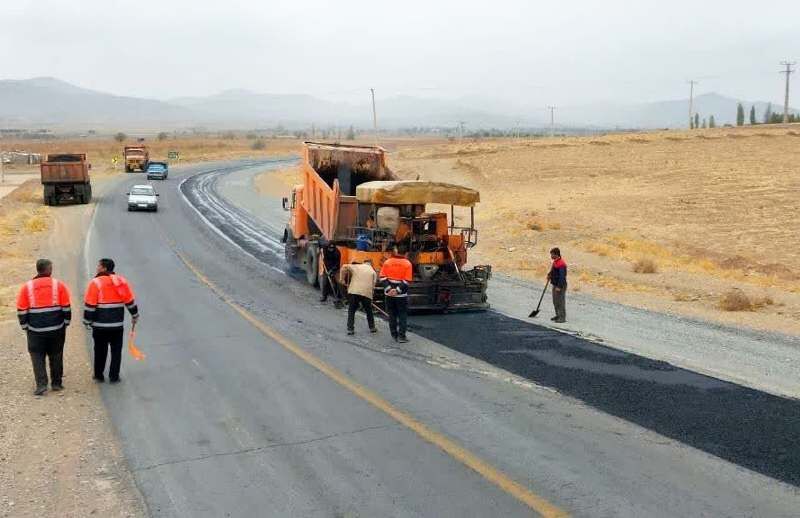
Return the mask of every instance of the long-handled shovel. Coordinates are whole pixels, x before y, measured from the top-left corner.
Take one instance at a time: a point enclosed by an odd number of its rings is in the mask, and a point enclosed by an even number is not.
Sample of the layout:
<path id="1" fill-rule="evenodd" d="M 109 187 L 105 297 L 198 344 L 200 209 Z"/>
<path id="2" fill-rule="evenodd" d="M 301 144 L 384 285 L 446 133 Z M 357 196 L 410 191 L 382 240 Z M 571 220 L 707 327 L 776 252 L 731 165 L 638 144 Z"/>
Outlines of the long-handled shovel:
<path id="1" fill-rule="evenodd" d="M 539 300 L 537 307 L 529 314 L 529 318 L 533 318 L 537 316 L 539 314 L 541 305 L 542 302 L 548 286 L 549 284 L 549 279 L 548 279 L 545 285 Z"/>

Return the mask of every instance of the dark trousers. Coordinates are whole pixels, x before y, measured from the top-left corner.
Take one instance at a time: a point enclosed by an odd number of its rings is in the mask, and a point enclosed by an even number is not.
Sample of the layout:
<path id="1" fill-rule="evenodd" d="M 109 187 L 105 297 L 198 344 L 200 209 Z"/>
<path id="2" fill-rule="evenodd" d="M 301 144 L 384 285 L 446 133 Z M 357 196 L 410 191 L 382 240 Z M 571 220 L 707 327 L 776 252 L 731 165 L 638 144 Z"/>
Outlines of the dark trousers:
<path id="1" fill-rule="evenodd" d="M 396 297 L 386 296 L 385 301 L 387 312 L 389 316 L 389 322 L 390 332 L 393 337 L 399 336 L 405 338 L 407 325 L 407 308 L 408 306 L 407 297 Z"/>
<path id="2" fill-rule="evenodd" d="M 49 360 L 50 370 L 50 380 L 53 386 L 57 386 L 62 384 L 63 369 L 63 351 L 65 340 L 65 327 L 59 330 L 41 333 L 31 332 L 27 333 L 28 348 L 31 358 L 37 388 L 48 386 L 48 376 L 46 366 L 46 356 Z"/>
<path id="3" fill-rule="evenodd" d="M 369 329 L 375 329 L 373 308 L 372 307 L 372 300 L 365 296 L 353 294 L 348 294 L 348 310 L 347 329 L 351 331 L 354 329 L 354 318 L 359 306 L 361 306 L 366 314 Z"/>
<path id="4" fill-rule="evenodd" d="M 117 328 L 94 328 L 92 334 L 94 342 L 94 375 L 97 379 L 103 377 L 108 351 L 111 350 L 111 357 L 109 369 L 109 379 L 115 380 L 119 379 L 119 375 L 121 363 L 124 330 L 121 326 Z"/>
<path id="5" fill-rule="evenodd" d="M 323 273 L 321 283 L 322 298 L 325 299 L 332 293 L 337 300 L 341 300 L 341 295 L 331 282 L 331 279 L 335 279 L 338 272 L 338 270 L 333 271 L 329 271 L 328 273 Z"/>
<path id="6" fill-rule="evenodd" d="M 566 285 L 558 291 L 554 288 L 552 292 L 553 302 L 557 320 L 566 320 L 566 293 L 567 287 Z"/>

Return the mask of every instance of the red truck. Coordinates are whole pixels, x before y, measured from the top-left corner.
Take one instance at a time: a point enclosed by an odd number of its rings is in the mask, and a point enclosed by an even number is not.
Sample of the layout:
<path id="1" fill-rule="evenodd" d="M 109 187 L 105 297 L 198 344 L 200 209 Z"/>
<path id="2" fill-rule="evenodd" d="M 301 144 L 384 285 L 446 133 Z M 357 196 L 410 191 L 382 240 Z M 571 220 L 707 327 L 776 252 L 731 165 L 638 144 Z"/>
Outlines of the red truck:
<path id="1" fill-rule="evenodd" d="M 86 160 L 86 154 L 48 154 L 45 162 L 40 163 L 41 182 L 44 187 L 44 201 L 46 205 L 56 205 L 68 201 L 86 204 L 90 202 L 92 195 L 89 173 L 91 166 Z"/>

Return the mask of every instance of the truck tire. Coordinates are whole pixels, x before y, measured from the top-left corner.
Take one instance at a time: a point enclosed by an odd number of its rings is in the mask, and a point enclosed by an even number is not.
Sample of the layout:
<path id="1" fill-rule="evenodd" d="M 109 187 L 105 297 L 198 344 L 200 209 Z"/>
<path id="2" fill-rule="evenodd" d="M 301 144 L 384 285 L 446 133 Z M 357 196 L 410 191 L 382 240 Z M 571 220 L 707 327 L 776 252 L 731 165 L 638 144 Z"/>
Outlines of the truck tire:
<path id="1" fill-rule="evenodd" d="M 86 184 L 85 186 L 83 203 L 86 204 L 90 203 L 92 198 L 92 191 L 91 186 L 90 184 Z"/>
<path id="2" fill-rule="evenodd" d="M 318 274 L 319 264 L 319 253 L 317 247 L 311 244 L 306 251 L 306 278 L 310 285 L 314 287 L 319 287 L 319 278 Z"/>

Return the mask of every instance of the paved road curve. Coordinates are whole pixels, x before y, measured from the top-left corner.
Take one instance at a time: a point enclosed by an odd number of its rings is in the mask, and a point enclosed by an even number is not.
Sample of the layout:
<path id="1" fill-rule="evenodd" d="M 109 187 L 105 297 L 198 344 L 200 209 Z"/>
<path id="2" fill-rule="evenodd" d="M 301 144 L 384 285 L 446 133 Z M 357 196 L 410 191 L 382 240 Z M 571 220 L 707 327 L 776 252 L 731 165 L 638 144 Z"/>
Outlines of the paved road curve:
<path id="1" fill-rule="evenodd" d="M 103 395 L 152 516 L 528 516 L 535 514 L 512 487 L 497 480 L 496 474 L 520 484 L 545 512 L 557 508 L 577 516 L 791 516 L 800 506 L 798 490 L 550 390 L 534 385 L 419 336 L 402 349 L 390 342 L 388 335 L 344 337 L 343 313 L 316 304 L 308 287 L 284 274 L 271 240 L 252 234 L 250 256 L 224 237 L 226 223 L 241 229 L 241 221 L 265 223 L 265 235 L 280 227 L 277 214 L 255 215 L 231 210 L 219 224 L 222 233 L 210 229 L 214 214 L 205 210 L 218 199 L 198 200 L 203 217 L 181 197 L 179 180 L 216 168 L 216 173 L 190 181 L 228 181 L 220 190 L 246 197 L 254 167 L 244 163 L 175 170 L 175 178 L 159 184 L 161 209 L 157 214 L 125 212 L 124 192 L 142 176 L 126 177 L 102 196 L 87 246 L 87 260 L 110 255 L 135 286 L 143 316 L 138 340 L 149 356 L 142 364 L 125 359 L 122 385 L 103 386 Z M 369 393 L 431 433 L 485 463 L 490 472 L 472 470 L 458 454 L 422 438 L 420 430 L 368 401 Z M 364 390 L 360 394 L 287 349 L 287 343 L 314 357 Z M 233 308 L 225 299 L 234 299 L 241 309 Z"/>

